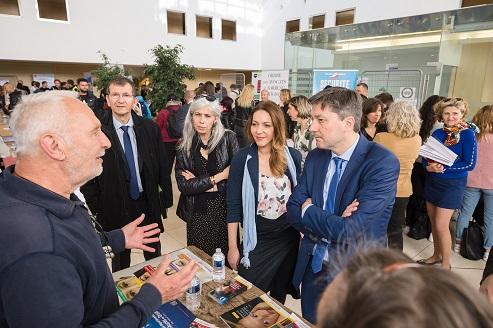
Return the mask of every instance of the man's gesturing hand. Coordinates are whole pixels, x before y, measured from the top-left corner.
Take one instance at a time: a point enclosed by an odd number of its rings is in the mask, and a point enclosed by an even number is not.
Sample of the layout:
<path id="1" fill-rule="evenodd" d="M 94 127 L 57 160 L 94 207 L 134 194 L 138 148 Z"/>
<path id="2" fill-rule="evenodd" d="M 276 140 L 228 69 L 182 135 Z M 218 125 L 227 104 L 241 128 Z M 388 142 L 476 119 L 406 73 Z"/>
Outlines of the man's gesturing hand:
<path id="1" fill-rule="evenodd" d="M 165 275 L 165 272 L 171 262 L 169 257 L 165 255 L 157 270 L 145 282 L 151 284 L 157 288 L 161 294 L 162 302 L 165 303 L 176 299 L 182 296 L 189 287 L 192 279 L 196 274 L 198 267 L 196 263 L 192 261 L 189 263 L 178 272 L 170 276 Z"/>
<path id="2" fill-rule="evenodd" d="M 153 223 L 148 225 L 142 226 L 138 226 L 143 222 L 144 218 L 144 213 L 142 215 L 122 228 L 125 238 L 125 249 L 141 249 L 148 252 L 155 252 L 155 249 L 145 245 L 149 243 L 154 243 L 159 241 L 160 230 L 157 223 Z"/>

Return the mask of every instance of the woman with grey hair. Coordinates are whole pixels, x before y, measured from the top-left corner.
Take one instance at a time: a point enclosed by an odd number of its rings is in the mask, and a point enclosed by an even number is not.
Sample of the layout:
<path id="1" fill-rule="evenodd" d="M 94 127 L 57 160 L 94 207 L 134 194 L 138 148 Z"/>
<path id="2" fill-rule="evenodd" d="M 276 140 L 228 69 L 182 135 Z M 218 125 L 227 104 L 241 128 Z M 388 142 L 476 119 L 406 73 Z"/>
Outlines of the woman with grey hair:
<path id="1" fill-rule="evenodd" d="M 177 148 L 175 174 L 178 187 L 181 193 L 176 214 L 187 223 L 187 245 L 194 245 L 212 256 L 217 248 L 221 248 L 222 252 L 227 254 L 228 248 L 228 238 L 226 218 L 226 183 L 229 173 L 229 167 L 234 154 L 238 151 L 238 144 L 234 132 L 225 129 L 221 123 L 219 103 L 214 96 L 198 96 L 191 105 L 184 124 L 183 137 L 180 141 Z"/>

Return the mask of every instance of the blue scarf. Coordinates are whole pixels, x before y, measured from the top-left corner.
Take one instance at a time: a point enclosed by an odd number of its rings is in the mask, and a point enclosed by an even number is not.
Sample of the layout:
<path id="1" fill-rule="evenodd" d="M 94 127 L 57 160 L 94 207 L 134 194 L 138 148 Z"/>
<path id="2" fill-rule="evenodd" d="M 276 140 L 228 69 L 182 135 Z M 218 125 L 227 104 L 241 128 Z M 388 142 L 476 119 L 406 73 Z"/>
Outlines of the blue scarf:
<path id="1" fill-rule="evenodd" d="M 252 157 L 251 155 L 247 155 L 244 167 L 244 171 L 242 187 L 242 197 L 243 219 L 243 257 L 240 263 L 247 269 L 250 267 L 249 252 L 253 250 L 256 246 L 257 242 L 256 223 L 255 224 L 256 213 L 255 209 L 257 200 L 255 198 L 254 188 L 251 179 L 248 168 L 248 162 Z M 296 167 L 287 146 L 285 146 L 285 153 L 287 160 L 287 164 L 293 183 L 293 189 L 297 184 Z"/>

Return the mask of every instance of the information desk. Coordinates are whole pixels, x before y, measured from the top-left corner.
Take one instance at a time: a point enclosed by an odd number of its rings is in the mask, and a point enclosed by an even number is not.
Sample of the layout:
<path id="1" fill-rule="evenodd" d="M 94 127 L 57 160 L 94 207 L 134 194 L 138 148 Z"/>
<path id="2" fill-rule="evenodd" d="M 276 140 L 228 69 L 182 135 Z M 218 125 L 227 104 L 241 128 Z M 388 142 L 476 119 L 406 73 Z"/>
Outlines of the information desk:
<path id="1" fill-rule="evenodd" d="M 202 284 L 201 306 L 193 312 L 198 318 L 215 325 L 219 327 L 229 327 L 221 320 L 220 316 L 224 313 L 253 299 L 265 293 L 255 286 L 253 286 L 241 294 L 236 296 L 230 300 L 227 304 L 221 305 L 213 300 L 208 295 L 208 293 L 222 284 L 213 281 L 209 281 Z M 151 265 L 157 267 L 161 261 L 162 257 L 160 257 L 139 264 L 123 270 L 113 273 L 113 277 L 115 281 L 122 277 L 130 276 L 135 272 L 146 265 Z M 202 264 L 211 265 L 212 260 L 210 256 L 194 246 L 190 246 L 185 248 L 198 257 L 202 262 Z M 226 267 L 226 280 L 232 279 L 237 276 L 237 273 Z M 290 313 L 294 312 L 277 302 L 284 310 Z M 301 319 L 304 324 L 304 327 L 313 327 L 306 321 Z M 179 300 L 185 305 L 185 295 Z M 198 274 L 200 278 L 200 268 Z"/>

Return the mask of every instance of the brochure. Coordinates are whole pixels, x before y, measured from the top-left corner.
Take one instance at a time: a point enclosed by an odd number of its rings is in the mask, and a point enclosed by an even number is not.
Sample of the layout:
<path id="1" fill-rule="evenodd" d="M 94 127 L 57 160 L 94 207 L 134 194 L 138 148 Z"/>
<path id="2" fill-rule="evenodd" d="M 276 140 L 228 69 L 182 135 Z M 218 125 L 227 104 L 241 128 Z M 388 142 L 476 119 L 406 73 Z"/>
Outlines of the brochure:
<path id="1" fill-rule="evenodd" d="M 436 139 L 434 137 L 430 136 L 425 143 L 420 148 L 419 154 L 425 158 L 429 159 L 447 166 L 452 166 L 456 159 L 457 155 L 443 144 Z"/>
<path id="2" fill-rule="evenodd" d="M 177 301 L 174 301 L 163 304 L 157 311 L 155 311 L 151 318 L 143 328 L 161 328 L 165 327 L 174 328 L 189 328 L 192 324 L 196 317 L 193 313 L 184 306 L 181 302 Z"/>
<path id="3" fill-rule="evenodd" d="M 242 293 L 248 289 L 252 287 L 252 284 L 247 281 L 239 276 L 238 276 L 233 279 L 224 281 L 224 284 L 216 288 L 208 293 L 208 296 L 218 303 L 222 305 L 227 303 L 234 297 Z"/>
<path id="4" fill-rule="evenodd" d="M 300 327 L 291 316 L 291 314 L 289 313 L 276 303 L 265 294 L 261 295 L 261 296 L 247 302 L 221 315 L 221 319 L 230 327 L 235 328 L 239 327 L 246 328 L 263 326 L 261 327 L 282 328 L 298 328 Z"/>

